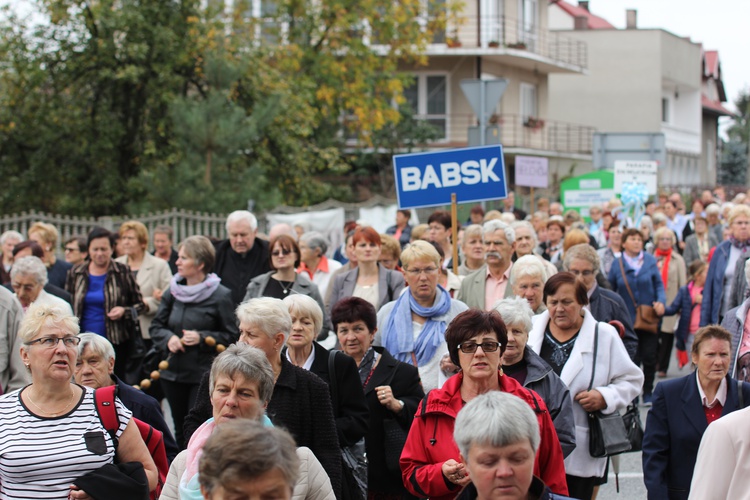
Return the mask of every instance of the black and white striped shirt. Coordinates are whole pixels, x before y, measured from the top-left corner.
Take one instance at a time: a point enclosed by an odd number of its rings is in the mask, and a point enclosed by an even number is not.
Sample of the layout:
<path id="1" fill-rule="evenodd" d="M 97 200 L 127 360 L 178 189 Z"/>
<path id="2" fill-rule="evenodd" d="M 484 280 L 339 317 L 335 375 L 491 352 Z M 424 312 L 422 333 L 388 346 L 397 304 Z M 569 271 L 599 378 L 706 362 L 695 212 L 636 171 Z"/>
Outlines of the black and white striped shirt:
<path id="1" fill-rule="evenodd" d="M 67 499 L 70 487 L 78 477 L 113 462 L 115 451 L 112 439 L 102 424 L 95 406 L 92 389 L 86 387 L 76 406 L 68 413 L 59 417 L 49 418 L 37 416 L 22 402 L 20 394 L 25 388 L 0 396 L 0 499 Z M 116 437 L 121 436 L 133 414 L 117 399 L 116 406 L 120 424 Z"/>

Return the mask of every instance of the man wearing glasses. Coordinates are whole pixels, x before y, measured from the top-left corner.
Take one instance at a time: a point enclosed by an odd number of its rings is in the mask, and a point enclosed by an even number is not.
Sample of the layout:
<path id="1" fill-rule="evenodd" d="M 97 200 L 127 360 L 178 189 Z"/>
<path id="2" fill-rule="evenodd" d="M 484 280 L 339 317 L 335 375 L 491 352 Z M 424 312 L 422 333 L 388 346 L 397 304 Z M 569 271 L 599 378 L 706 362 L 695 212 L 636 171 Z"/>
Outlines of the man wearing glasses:
<path id="1" fill-rule="evenodd" d="M 41 259 L 35 256 L 28 256 L 17 260 L 11 270 L 11 285 L 17 298 L 25 312 L 32 303 L 38 303 L 57 306 L 67 313 L 73 315 L 72 307 L 68 302 L 45 291 L 44 287 L 47 283 L 47 269 Z"/>
<path id="2" fill-rule="evenodd" d="M 417 366 L 425 392 L 440 387 L 441 383 L 457 369 L 447 358 L 448 349 L 445 339 L 445 329 L 455 316 L 468 309 L 464 303 L 451 298 L 449 293 L 439 283 L 440 255 L 432 244 L 422 240 L 414 242 L 402 252 L 401 259 L 404 269 L 407 287 L 398 299 L 384 305 L 377 314 L 378 328 L 372 344 L 385 347 L 396 359 Z"/>
<path id="3" fill-rule="evenodd" d="M 490 220 L 483 225 L 483 237 L 485 252 L 485 265 L 465 278 L 457 295 L 457 299 L 465 302 L 467 306 L 487 311 L 491 310 L 496 302 L 504 298 L 513 297 L 513 291 L 509 283 L 510 272 L 513 264 L 511 258 L 515 248 L 515 232 L 510 226 L 499 220 Z"/>

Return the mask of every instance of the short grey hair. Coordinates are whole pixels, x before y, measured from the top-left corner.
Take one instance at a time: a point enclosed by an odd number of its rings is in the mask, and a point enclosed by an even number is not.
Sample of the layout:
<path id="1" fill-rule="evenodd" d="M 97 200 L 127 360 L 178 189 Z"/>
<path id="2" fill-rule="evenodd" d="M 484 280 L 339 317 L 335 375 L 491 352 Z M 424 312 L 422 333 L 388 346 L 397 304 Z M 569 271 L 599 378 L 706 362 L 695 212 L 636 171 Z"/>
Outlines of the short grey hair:
<path id="1" fill-rule="evenodd" d="M 516 296 L 512 298 L 507 298 L 500 300 L 495 303 L 494 308 L 501 316 L 503 321 L 508 329 L 512 325 L 521 325 L 527 335 L 533 327 L 532 318 L 534 314 L 527 300 L 521 297 Z"/>
<path id="2" fill-rule="evenodd" d="M 213 245 L 209 239 L 204 236 L 199 235 L 195 235 L 187 238 L 180 243 L 178 249 L 184 249 L 185 254 L 199 264 L 203 264 L 203 268 L 202 272 L 207 275 L 213 271 L 216 253 Z"/>
<path id="3" fill-rule="evenodd" d="M 236 310 L 236 316 L 241 323 L 247 323 L 256 327 L 270 338 L 279 333 L 283 333 L 285 342 L 291 332 L 292 322 L 288 306 L 280 299 L 268 297 L 255 298 L 241 304 Z"/>
<path id="4" fill-rule="evenodd" d="M 111 343 L 104 337 L 94 333 L 86 332 L 79 335 L 81 340 L 78 346 L 78 356 L 81 357 L 88 346 L 94 353 L 99 355 L 106 360 L 112 359 L 116 359 L 116 353 Z"/>
<path id="5" fill-rule="evenodd" d="M 538 420 L 528 403 L 519 397 L 500 391 L 490 391 L 471 400 L 457 415 L 454 430 L 454 439 L 464 459 L 468 460 L 471 445 L 487 445 L 497 447 L 502 447 L 528 441 L 535 454 L 538 449 L 540 442 L 540 434 Z"/>
<path id="6" fill-rule="evenodd" d="M 256 230 L 258 225 L 257 218 L 250 212 L 246 210 L 238 210 L 229 214 L 227 218 L 226 224 L 226 228 L 227 234 L 229 231 L 229 225 L 232 223 L 242 221 L 246 222 L 250 227 L 252 231 Z"/>
<path id="7" fill-rule="evenodd" d="M 15 261 L 12 266 L 10 275 L 12 281 L 19 275 L 32 276 L 38 285 L 45 286 L 48 281 L 48 275 L 46 267 L 42 261 L 42 260 L 35 256 L 27 256 Z"/>
<path id="8" fill-rule="evenodd" d="M 321 330 L 323 322 L 323 313 L 319 304 L 312 298 L 303 294 L 292 294 L 284 298 L 283 301 L 287 306 L 290 314 L 297 314 L 304 317 L 310 317 L 313 321 L 313 326 L 316 336 Z"/>
<path id="9" fill-rule="evenodd" d="M 78 318 L 62 308 L 56 305 L 33 303 L 29 307 L 24 315 L 19 328 L 18 335 L 22 342 L 26 343 L 32 340 L 46 327 L 51 323 L 51 325 L 60 329 L 67 335 L 72 335 L 77 336 L 80 330 Z"/>
<path id="10" fill-rule="evenodd" d="M 503 231 L 509 244 L 513 244 L 515 240 L 515 234 L 511 226 L 500 220 L 491 220 L 483 223 L 483 238 L 486 236 L 499 230 Z"/>
<path id="11" fill-rule="evenodd" d="M 328 249 L 329 243 L 328 239 L 321 233 L 316 231 L 310 231 L 302 234 L 300 238 L 300 242 L 305 242 L 310 249 L 319 249 L 321 256 L 325 255 Z"/>
<path id="12" fill-rule="evenodd" d="M 267 473 L 276 469 L 280 472 L 290 497 L 299 477 L 300 462 L 293 437 L 285 430 L 275 427 L 265 427 L 262 422 L 241 420 L 227 422 L 219 425 L 207 440 L 203 448 L 203 453 L 199 461 L 199 484 L 207 493 L 209 498 L 219 487 L 231 488 L 242 482 L 254 480 Z"/>
<path id="13" fill-rule="evenodd" d="M 710 203 L 705 209 L 706 215 L 712 214 L 715 215 L 719 215 L 721 212 L 721 207 L 716 203 Z"/>
<path id="14" fill-rule="evenodd" d="M 24 241 L 24 236 L 19 232 L 14 230 L 6 231 L 0 235 L 0 246 L 3 245 L 10 239 L 16 240 L 18 242 Z"/>
<path id="15" fill-rule="evenodd" d="M 516 221 L 511 225 L 514 231 L 514 241 L 515 239 L 515 232 L 517 229 L 522 227 L 530 230 L 534 243 L 535 248 L 539 243 L 538 236 L 534 227 L 532 223 L 528 221 L 524 220 Z"/>
<path id="16" fill-rule="evenodd" d="M 584 260 L 590 263 L 595 273 L 599 272 L 600 266 L 600 258 L 596 250 L 587 243 L 581 243 L 583 244 L 578 244 L 571 247 L 566 251 L 563 257 L 563 266 L 564 270 L 568 271 L 574 259 L 579 259 Z"/>
<path id="17" fill-rule="evenodd" d="M 517 280 L 523 277 L 540 277 L 542 281 L 545 284 L 548 278 L 545 265 L 539 256 L 531 254 L 520 257 L 512 266 L 510 271 L 509 282 L 512 287 L 517 281 Z"/>
<path id="18" fill-rule="evenodd" d="M 242 376 L 248 381 L 257 382 L 261 401 L 265 404 L 269 402 L 274 390 L 275 378 L 273 370 L 265 354 L 260 349 L 246 344 L 237 343 L 231 345 L 214 359 L 209 376 L 209 383 L 210 395 L 214 392 L 216 382 L 219 377 L 226 376 L 232 379 L 238 374 Z"/>
<path id="19" fill-rule="evenodd" d="M 659 224 L 666 224 L 667 222 L 667 216 L 661 212 L 657 212 L 653 214 L 652 219 L 654 225 Z"/>
<path id="20" fill-rule="evenodd" d="M 647 215 L 645 215 L 641 217 L 641 226 L 646 225 L 649 231 L 649 235 L 653 233 L 654 230 L 652 218 Z"/>

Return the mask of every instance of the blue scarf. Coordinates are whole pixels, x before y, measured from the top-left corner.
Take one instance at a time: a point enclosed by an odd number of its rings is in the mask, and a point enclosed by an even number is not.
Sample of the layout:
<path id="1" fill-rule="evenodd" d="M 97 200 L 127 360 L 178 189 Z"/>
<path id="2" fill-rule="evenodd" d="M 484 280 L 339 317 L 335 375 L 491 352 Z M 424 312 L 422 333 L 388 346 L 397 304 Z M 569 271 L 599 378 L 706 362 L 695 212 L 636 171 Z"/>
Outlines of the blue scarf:
<path id="1" fill-rule="evenodd" d="M 412 364 L 411 353 L 416 355 L 417 365 L 421 367 L 433 358 L 438 347 L 444 340 L 446 321 L 434 321 L 432 317 L 443 316 L 449 312 L 451 304 L 450 295 L 442 286 L 438 285 L 437 295 L 433 306 L 428 308 L 421 306 L 409 291 L 400 295 L 386 323 L 385 330 L 384 346 L 397 360 Z M 412 312 L 420 316 L 428 319 L 416 340 L 413 339 Z"/>

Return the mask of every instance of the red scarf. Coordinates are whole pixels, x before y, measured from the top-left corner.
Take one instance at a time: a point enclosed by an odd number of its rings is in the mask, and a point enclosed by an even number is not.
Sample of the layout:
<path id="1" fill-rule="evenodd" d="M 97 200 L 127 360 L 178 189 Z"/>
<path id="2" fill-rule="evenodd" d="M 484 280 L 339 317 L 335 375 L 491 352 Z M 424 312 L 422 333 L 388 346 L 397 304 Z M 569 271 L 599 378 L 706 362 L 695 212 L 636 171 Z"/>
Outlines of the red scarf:
<path id="1" fill-rule="evenodd" d="M 669 267 L 670 262 L 672 253 L 672 247 L 668 250 L 664 251 L 665 250 L 656 249 L 654 255 L 657 257 L 662 257 L 664 258 L 661 269 L 661 275 L 664 287 L 666 291 L 668 281 Z"/>

